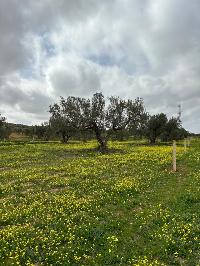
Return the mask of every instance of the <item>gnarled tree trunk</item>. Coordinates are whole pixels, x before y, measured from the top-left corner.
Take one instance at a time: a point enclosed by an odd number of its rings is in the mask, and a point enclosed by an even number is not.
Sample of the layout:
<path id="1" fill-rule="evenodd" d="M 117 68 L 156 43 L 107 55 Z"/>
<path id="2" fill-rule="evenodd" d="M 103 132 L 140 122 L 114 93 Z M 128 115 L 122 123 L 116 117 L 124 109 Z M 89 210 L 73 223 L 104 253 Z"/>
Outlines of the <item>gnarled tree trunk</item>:
<path id="1" fill-rule="evenodd" d="M 69 141 L 70 135 L 66 134 L 66 132 L 61 132 L 62 138 L 62 143 L 67 143 Z"/>
<path id="2" fill-rule="evenodd" d="M 153 146 L 156 142 L 156 134 L 151 134 L 149 138 L 151 146 L 152 144 Z"/>
<path id="3" fill-rule="evenodd" d="M 101 130 L 95 122 L 92 122 L 90 126 L 88 127 L 87 128 L 87 129 L 91 129 L 94 130 L 96 136 L 97 142 L 98 140 L 100 150 L 103 152 L 105 152 L 107 149 L 107 140 L 102 137 L 102 133 Z"/>

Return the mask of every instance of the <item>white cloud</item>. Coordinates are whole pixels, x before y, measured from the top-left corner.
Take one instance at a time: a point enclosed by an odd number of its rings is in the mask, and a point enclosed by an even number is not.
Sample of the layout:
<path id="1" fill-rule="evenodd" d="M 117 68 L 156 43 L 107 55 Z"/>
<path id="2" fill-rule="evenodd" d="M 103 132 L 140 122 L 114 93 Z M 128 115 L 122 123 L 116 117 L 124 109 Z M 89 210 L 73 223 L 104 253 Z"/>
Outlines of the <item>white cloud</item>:
<path id="1" fill-rule="evenodd" d="M 199 15 L 200 5 L 199 0 L 156 0 L 152 1 L 142 0 L 116 0 L 112 1 L 78 0 L 62 0 L 58 1 L 48 0 L 41 1 L 25 0 L 20 1 L 10 0 L 0 0 L 0 109 L 10 120 L 18 122 L 23 121 L 30 123 L 41 121 L 48 118 L 48 105 L 57 100 L 59 96 L 76 95 L 87 96 L 96 91 L 102 91 L 107 95 L 119 95 L 123 97 L 143 97 L 148 109 L 152 112 L 166 112 L 169 116 L 177 113 L 177 105 L 181 102 L 183 109 L 183 121 L 186 128 L 196 132 L 200 131 L 199 115 L 200 107 L 200 60 L 200 19 Z"/>

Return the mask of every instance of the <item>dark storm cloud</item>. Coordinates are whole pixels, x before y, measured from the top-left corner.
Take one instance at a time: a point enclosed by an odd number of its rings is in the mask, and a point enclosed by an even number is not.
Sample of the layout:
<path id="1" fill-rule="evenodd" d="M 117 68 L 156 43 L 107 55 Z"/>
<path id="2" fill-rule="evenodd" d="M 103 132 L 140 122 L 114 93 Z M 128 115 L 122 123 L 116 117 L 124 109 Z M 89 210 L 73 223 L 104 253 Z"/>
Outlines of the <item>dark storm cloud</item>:
<path id="1" fill-rule="evenodd" d="M 143 97 L 149 110 L 153 113 L 163 111 L 169 115 L 177 115 L 177 104 L 182 104 L 184 125 L 188 130 L 200 131 L 199 120 L 200 102 L 200 18 L 199 14 L 200 6 L 199 0 L 156 0 L 152 1 L 142 0 L 116 0 L 112 1 L 80 0 L 45 0 L 41 1 L 25 0 L 0 0 L 0 110 L 12 121 L 25 121 L 29 123 L 39 122 L 48 118 L 48 105 L 62 96 L 75 95 L 87 96 L 96 91 L 102 91 L 107 95 L 119 95 L 123 97 Z"/>

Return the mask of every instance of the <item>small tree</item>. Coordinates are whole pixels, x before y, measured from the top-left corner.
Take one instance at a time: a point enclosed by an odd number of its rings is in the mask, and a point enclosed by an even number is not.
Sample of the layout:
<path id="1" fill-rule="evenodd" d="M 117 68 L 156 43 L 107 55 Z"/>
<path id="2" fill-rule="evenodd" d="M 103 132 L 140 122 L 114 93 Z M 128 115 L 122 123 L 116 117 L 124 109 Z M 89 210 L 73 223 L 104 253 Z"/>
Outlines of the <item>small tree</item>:
<path id="1" fill-rule="evenodd" d="M 167 122 L 167 116 L 163 113 L 161 113 L 156 115 L 150 116 L 148 123 L 147 121 L 146 131 L 146 135 L 148 138 L 151 144 L 155 144 L 156 143 L 156 139 L 161 136 L 161 135 L 165 130 L 165 129 Z"/>
<path id="2" fill-rule="evenodd" d="M 63 143 L 67 143 L 70 137 L 75 134 L 76 131 L 80 128 L 81 118 L 81 98 L 77 97 L 73 97 L 71 96 L 66 99 L 66 101 L 62 96 L 59 104 L 55 104 L 51 106 L 49 111 L 51 115 L 49 122 L 50 127 L 55 133 L 60 134 Z"/>
<path id="3" fill-rule="evenodd" d="M 187 132 L 186 130 L 182 128 L 180 119 L 178 118 L 173 117 L 169 119 L 166 124 L 163 133 L 161 135 L 161 139 L 164 141 L 169 141 L 182 139 L 187 136 Z"/>
<path id="4" fill-rule="evenodd" d="M 40 125 L 36 125 L 32 127 L 32 131 L 34 136 L 35 136 L 39 139 L 49 140 L 51 134 L 49 124 L 46 122 L 45 122 Z"/>
<path id="5" fill-rule="evenodd" d="M 60 134 L 62 142 L 65 143 L 67 143 L 70 137 L 69 132 L 69 122 L 63 113 L 62 109 L 61 108 L 58 104 L 54 104 L 54 105 L 50 107 L 51 119 L 50 117 L 49 123 L 52 130 L 53 131 L 57 134 Z"/>
<path id="6" fill-rule="evenodd" d="M 4 137 L 4 133 L 5 129 L 4 131 L 5 127 L 5 117 L 2 117 L 1 113 L 0 116 L 0 139 L 3 139 Z"/>
<path id="7" fill-rule="evenodd" d="M 8 123 L 6 123 L 6 118 L 4 117 L 0 114 L 0 139 L 5 139 L 9 138 L 9 136 L 11 133 L 11 128 L 10 128 Z"/>

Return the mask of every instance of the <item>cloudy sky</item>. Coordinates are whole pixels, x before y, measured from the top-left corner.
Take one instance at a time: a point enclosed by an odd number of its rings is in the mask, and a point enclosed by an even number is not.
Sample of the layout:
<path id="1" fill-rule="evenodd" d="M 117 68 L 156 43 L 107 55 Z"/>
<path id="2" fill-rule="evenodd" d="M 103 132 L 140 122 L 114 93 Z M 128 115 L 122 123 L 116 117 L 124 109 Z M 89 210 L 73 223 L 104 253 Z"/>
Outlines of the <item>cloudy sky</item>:
<path id="1" fill-rule="evenodd" d="M 34 124 L 48 120 L 48 109 L 50 104 L 58 100 L 60 95 L 66 97 L 70 95 L 89 97 L 96 91 L 104 92 L 105 96 L 116 95 L 127 98 L 143 97 L 149 113 L 164 112 L 169 116 L 176 115 L 178 110 L 178 104 L 182 105 L 182 114 L 183 126 L 187 129 L 194 132 L 200 132 L 200 13 L 200 0 L 59 0 L 0 0 L 0 112 L 11 122 Z"/>

